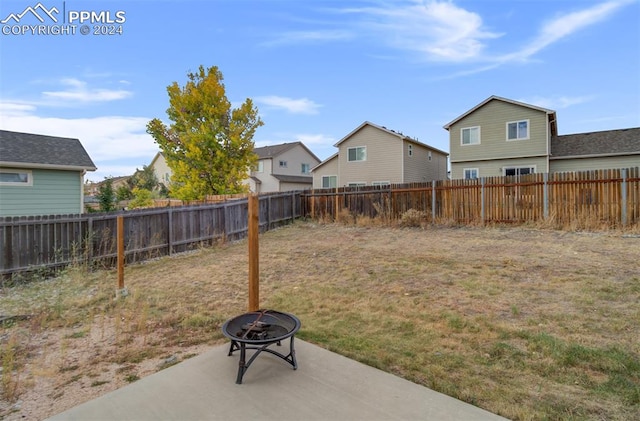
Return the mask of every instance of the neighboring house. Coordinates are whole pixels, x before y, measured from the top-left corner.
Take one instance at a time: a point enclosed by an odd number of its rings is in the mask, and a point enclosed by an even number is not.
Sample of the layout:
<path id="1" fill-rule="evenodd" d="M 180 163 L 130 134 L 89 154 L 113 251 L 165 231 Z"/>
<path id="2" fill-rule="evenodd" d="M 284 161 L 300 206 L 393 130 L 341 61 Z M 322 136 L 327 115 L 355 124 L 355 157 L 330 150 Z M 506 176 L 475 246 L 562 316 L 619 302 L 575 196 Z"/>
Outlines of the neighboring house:
<path id="1" fill-rule="evenodd" d="M 172 171 L 167 164 L 166 160 L 162 152 L 158 152 L 150 163 L 150 167 L 152 168 L 157 180 L 159 184 L 163 184 L 167 188 L 169 188 Z"/>
<path id="2" fill-rule="evenodd" d="M 429 182 L 433 180 L 443 180 L 447 178 L 447 153 L 400 133 L 366 121 L 334 145 L 339 151 L 312 169 L 314 188 L 324 188 L 398 184 L 416 182 Z"/>
<path id="3" fill-rule="evenodd" d="M 246 182 L 253 193 L 260 193 L 310 189 L 313 181 L 310 170 L 321 162 L 302 142 L 293 142 L 256 148 L 253 150 L 258 156 L 258 161 Z"/>
<path id="4" fill-rule="evenodd" d="M 110 181 L 113 190 L 116 191 L 121 187 L 129 187 L 129 180 L 132 176 L 119 176 L 117 177 L 109 177 L 102 181 L 98 182 L 90 182 L 86 184 L 84 189 L 85 199 L 85 203 L 93 201 L 91 200 L 87 200 L 88 197 L 93 197 L 97 196 L 100 190 L 105 183 L 105 182 Z"/>
<path id="5" fill-rule="evenodd" d="M 640 160 L 640 129 L 628 129 L 558 136 L 556 111 L 496 96 L 492 96 L 444 126 L 449 131 L 451 179 L 470 179 L 482 177 L 521 175 L 536 173 L 571 171 L 638 166 Z"/>
<path id="6" fill-rule="evenodd" d="M 557 136 L 551 139 L 551 147 L 550 164 L 551 172 L 560 172 L 640 167 L 640 128 L 630 128 L 614 130 Z"/>
<path id="7" fill-rule="evenodd" d="M 78 139 L 66 138 L 0 130 L 0 216 L 22 216 L 68 214 L 78 214 L 84 212 L 83 196 L 84 176 L 87 171 L 96 171 L 96 167 Z"/>

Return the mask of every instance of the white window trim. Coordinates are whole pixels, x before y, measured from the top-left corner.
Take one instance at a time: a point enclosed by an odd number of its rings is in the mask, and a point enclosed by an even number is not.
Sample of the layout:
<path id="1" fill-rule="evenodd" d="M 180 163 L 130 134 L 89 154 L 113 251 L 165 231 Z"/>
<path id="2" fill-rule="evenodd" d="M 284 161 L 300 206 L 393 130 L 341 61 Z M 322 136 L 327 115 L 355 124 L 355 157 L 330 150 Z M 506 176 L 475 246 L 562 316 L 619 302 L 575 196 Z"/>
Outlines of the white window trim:
<path id="1" fill-rule="evenodd" d="M 337 187 L 337 179 L 338 181 L 337 175 L 323 175 L 321 178 L 321 188 L 335 188 L 333 187 L 324 187 L 324 179 L 327 178 L 335 177 L 336 182 L 336 186 L 334 187 Z"/>
<path id="2" fill-rule="evenodd" d="M 358 146 L 354 147 L 351 147 L 347 148 L 347 162 L 365 162 L 367 159 L 367 147 L 365 146 Z M 350 160 L 349 157 L 349 151 L 353 149 L 364 149 L 364 159 L 360 160 Z M 357 156 L 357 151 L 356 154 Z"/>
<path id="3" fill-rule="evenodd" d="M 288 168 L 288 162 L 285 160 L 279 160 L 279 168 Z"/>
<path id="4" fill-rule="evenodd" d="M 390 181 L 374 181 L 373 183 L 372 181 L 372 186 L 390 186 Z"/>
<path id="5" fill-rule="evenodd" d="M 479 179 L 480 177 L 480 175 L 479 168 L 463 168 L 463 179 L 467 180 Z M 476 173 L 476 178 L 466 178 L 466 172 L 468 171 L 475 171 Z"/>
<path id="6" fill-rule="evenodd" d="M 530 130 L 531 132 L 530 124 L 530 120 L 528 119 L 524 119 L 520 120 L 512 121 L 507 122 L 505 126 L 506 132 L 506 140 L 510 142 L 513 141 L 517 141 L 526 140 L 530 139 Z M 518 137 L 511 139 L 509 137 L 509 124 L 516 124 L 516 129 L 519 122 L 526 122 L 527 124 L 527 137 L 521 137 L 523 138 Z"/>
<path id="7" fill-rule="evenodd" d="M 347 187 L 365 187 L 366 185 L 366 183 L 364 182 L 349 182 L 347 185 Z"/>
<path id="8" fill-rule="evenodd" d="M 5 186 L 29 187 L 33 186 L 33 176 L 31 170 L 13 169 L 2 169 L 1 172 L 10 173 L 23 173 L 27 174 L 27 182 L 4 182 L 0 181 L 0 185 Z"/>
<path id="9" fill-rule="evenodd" d="M 468 127 L 464 127 L 460 129 L 460 145 L 463 146 L 468 146 L 477 145 L 481 144 L 481 127 L 479 126 L 472 126 Z M 464 144 L 463 141 L 463 131 L 470 129 L 477 129 L 478 133 L 478 142 L 476 143 L 472 143 Z"/>
<path id="10" fill-rule="evenodd" d="M 537 166 L 535 165 L 516 165 L 518 166 L 514 166 L 504 167 L 502 169 L 502 176 L 506 176 L 506 171 L 509 169 L 514 169 L 529 168 L 533 170 L 533 174 L 537 173 Z M 520 174 L 516 174 L 516 176 L 520 176 Z"/>
<path id="11" fill-rule="evenodd" d="M 307 163 L 301 163 L 301 173 L 304 174 L 310 174 L 311 169 L 311 165 Z M 304 171 L 305 167 L 306 165 L 307 170 L 306 172 Z"/>
<path id="12" fill-rule="evenodd" d="M 408 155 L 409 157 L 413 156 L 413 146 L 412 144 L 408 144 Z"/>

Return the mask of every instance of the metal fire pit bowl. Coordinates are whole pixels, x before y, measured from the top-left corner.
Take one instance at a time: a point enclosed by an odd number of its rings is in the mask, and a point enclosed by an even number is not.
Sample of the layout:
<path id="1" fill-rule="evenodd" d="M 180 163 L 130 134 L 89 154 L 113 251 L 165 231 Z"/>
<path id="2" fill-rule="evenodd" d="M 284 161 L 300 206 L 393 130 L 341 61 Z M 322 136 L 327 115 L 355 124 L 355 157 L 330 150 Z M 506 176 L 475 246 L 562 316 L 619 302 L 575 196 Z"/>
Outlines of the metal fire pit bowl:
<path id="1" fill-rule="evenodd" d="M 294 335 L 300 328 L 301 324 L 298 318 L 293 315 L 272 310 L 261 310 L 253 312 L 249 312 L 228 320 L 223 324 L 222 329 L 223 334 L 232 341 L 228 355 L 231 356 L 235 351 L 240 350 L 240 360 L 236 383 L 241 385 L 243 376 L 249 367 L 259 354 L 264 351 L 273 354 L 290 364 L 295 371 L 297 367 L 294 345 Z M 286 355 L 268 348 L 274 344 L 281 347 L 281 341 L 290 337 L 289 353 Z M 246 358 L 246 349 L 257 350 L 247 362 Z"/>

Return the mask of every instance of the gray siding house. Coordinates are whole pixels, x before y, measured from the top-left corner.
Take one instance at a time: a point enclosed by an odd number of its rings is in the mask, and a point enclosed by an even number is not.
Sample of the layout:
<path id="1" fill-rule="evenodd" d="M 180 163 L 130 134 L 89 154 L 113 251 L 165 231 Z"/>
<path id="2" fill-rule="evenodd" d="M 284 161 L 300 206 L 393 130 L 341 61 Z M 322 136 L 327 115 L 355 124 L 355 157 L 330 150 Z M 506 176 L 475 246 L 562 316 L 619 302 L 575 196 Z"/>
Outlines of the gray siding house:
<path id="1" fill-rule="evenodd" d="M 496 96 L 491 96 L 443 127 L 449 131 L 451 174 L 451 179 L 469 179 L 483 177 L 521 175 L 536 173 L 547 173 L 627 168 L 640 166 L 640 129 L 636 128 L 565 135 L 558 135 L 556 111 Z"/>
<path id="2" fill-rule="evenodd" d="M 96 171 L 96 167 L 78 139 L 66 138 L 0 130 L 0 216 L 22 216 L 68 214 L 78 214 L 84 212 L 83 194 L 84 176 L 87 171 Z"/>
<path id="3" fill-rule="evenodd" d="M 299 190 L 309 189 L 312 185 L 311 169 L 321 162 L 302 142 L 292 142 L 255 148 L 254 151 L 258 156 L 257 166 L 251 171 L 247 182 L 252 193 L 260 193 Z"/>
<path id="4" fill-rule="evenodd" d="M 384 185 L 417 182 L 428 182 L 434 180 L 442 180 L 447 178 L 447 153 L 430 146 L 394 130 L 366 121 L 334 145 L 339 151 L 313 169 L 313 188 L 347 187 L 373 185 Z"/>

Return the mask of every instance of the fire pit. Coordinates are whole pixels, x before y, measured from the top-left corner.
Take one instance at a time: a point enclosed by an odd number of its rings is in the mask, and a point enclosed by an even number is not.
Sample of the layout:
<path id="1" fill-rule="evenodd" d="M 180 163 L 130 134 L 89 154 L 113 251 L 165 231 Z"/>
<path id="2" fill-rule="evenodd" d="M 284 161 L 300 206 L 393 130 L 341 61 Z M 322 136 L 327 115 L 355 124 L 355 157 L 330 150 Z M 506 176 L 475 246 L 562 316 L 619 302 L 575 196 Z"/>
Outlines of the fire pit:
<path id="1" fill-rule="evenodd" d="M 259 354 L 264 351 L 272 354 L 282 359 L 288 363 L 296 370 L 297 366 L 294 347 L 294 335 L 300 328 L 301 324 L 298 318 L 290 314 L 269 310 L 258 310 L 260 311 L 246 313 L 226 321 L 222 327 L 223 334 L 232 341 L 228 355 L 231 356 L 236 350 L 240 350 L 240 359 L 236 383 L 241 385 L 243 376 L 249 367 Z M 281 347 L 281 341 L 290 337 L 290 347 L 288 356 L 268 348 L 274 344 Z M 246 362 L 246 349 L 257 350 Z"/>

